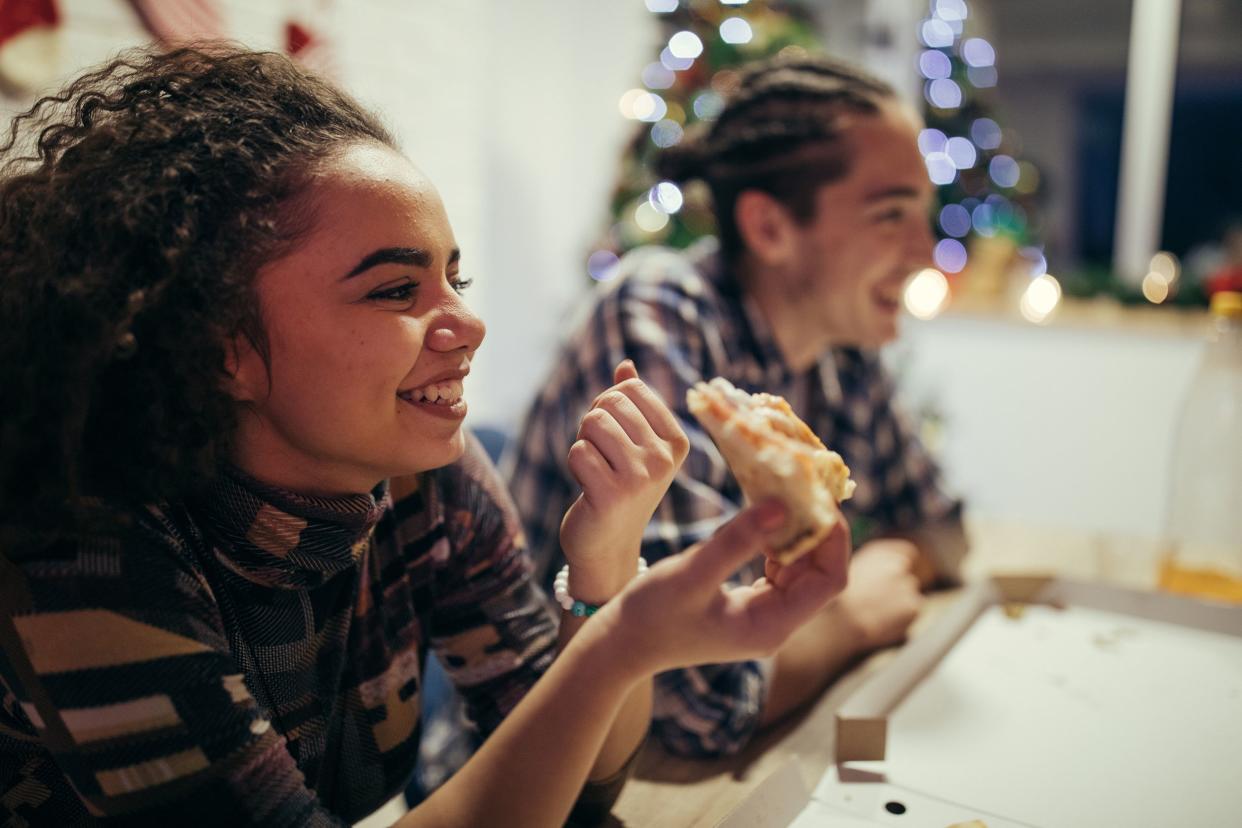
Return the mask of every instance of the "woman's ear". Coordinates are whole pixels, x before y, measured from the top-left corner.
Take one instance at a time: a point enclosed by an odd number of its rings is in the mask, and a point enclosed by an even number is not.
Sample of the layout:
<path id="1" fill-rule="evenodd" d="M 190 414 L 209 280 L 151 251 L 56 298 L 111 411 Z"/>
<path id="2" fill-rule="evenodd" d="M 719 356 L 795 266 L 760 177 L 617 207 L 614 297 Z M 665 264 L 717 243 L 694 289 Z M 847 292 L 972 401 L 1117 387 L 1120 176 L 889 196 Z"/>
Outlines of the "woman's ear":
<path id="1" fill-rule="evenodd" d="M 255 403 L 267 395 L 269 382 L 269 374 L 266 362 L 247 334 L 239 333 L 227 340 L 224 349 L 225 353 L 223 390 L 238 403 Z"/>
<path id="2" fill-rule="evenodd" d="M 760 190 L 750 189 L 738 194 L 734 209 L 734 222 L 747 251 L 761 264 L 769 267 L 784 265 L 796 252 L 796 222 L 786 207 L 771 195 Z"/>

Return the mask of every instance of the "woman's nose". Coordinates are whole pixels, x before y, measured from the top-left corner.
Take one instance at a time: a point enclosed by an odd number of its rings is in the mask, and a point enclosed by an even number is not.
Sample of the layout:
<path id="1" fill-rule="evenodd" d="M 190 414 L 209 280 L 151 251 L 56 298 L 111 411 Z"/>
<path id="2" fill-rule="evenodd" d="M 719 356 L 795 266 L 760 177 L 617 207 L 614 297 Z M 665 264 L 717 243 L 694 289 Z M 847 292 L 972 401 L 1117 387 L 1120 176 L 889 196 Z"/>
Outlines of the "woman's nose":
<path id="1" fill-rule="evenodd" d="M 472 353 L 479 347 L 486 333 L 485 325 L 481 319 L 459 303 L 457 307 L 440 316 L 433 324 L 427 338 L 427 345 L 434 350 L 445 352 L 464 349 Z"/>

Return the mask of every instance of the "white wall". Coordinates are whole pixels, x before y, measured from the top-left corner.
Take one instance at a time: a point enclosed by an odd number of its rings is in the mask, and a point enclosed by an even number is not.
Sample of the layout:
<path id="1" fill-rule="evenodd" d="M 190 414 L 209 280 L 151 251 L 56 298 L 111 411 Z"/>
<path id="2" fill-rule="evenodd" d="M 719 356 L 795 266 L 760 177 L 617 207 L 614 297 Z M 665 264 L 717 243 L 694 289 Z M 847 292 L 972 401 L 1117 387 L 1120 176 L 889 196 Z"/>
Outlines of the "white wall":
<path id="1" fill-rule="evenodd" d="M 914 407 L 938 409 L 944 423 L 942 459 L 950 484 L 960 492 L 977 515 L 1019 523 L 1135 537 L 1159 537 L 1164 522 L 1174 425 L 1204 343 L 1198 332 L 1140 332 L 1102 327 L 1038 327 L 1017 321 L 945 317 L 926 323 L 909 322 L 898 345 L 903 390 Z"/>
<path id="2" fill-rule="evenodd" d="M 583 3 L 558 0 L 336 0 L 332 3 L 304 3 L 334 42 L 341 83 L 385 118 L 408 154 L 440 188 L 463 253 L 464 272 L 477 278 L 469 300 L 490 327 L 468 386 L 474 423 L 513 423 L 545 368 L 566 308 L 587 283 L 585 261 L 589 245 L 604 224 L 608 196 L 631 124 L 620 117 L 615 103 L 624 90 L 637 84 L 640 70 L 655 55 L 656 21 L 640 0 Z M 62 81 L 130 46 L 146 43 L 149 38 L 125 0 L 61 0 L 60 58 Z M 230 35 L 255 48 L 273 49 L 281 47 L 286 4 L 218 0 Z M 0 119 L 8 119 L 34 99 L 0 99 Z"/>

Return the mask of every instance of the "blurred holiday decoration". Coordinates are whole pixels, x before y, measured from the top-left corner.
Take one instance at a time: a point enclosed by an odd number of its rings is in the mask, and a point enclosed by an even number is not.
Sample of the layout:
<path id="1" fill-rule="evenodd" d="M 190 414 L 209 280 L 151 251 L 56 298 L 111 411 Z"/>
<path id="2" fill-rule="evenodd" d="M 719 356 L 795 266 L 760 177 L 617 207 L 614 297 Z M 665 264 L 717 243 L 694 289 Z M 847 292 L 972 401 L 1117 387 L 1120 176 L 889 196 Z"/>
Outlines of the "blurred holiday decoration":
<path id="1" fill-rule="evenodd" d="M 624 155 L 620 175 L 611 202 L 612 219 L 608 232 L 587 259 L 587 271 L 593 279 L 607 279 L 619 254 L 643 244 L 658 243 L 680 248 L 716 230 L 707 190 L 699 181 L 683 187 L 655 178 L 651 161 L 660 150 L 677 144 L 695 123 L 712 121 L 722 109 L 724 98 L 738 82 L 737 67 L 748 61 L 777 54 L 816 51 L 817 37 L 808 13 L 796 4 L 770 0 L 646 0 L 646 8 L 660 20 L 662 34 L 658 57 L 641 71 L 641 85 L 625 92 L 617 102 L 622 116 L 638 123 L 635 134 Z"/>
<path id="2" fill-rule="evenodd" d="M 227 34 L 224 19 L 216 0 L 130 0 L 131 5 L 137 14 L 146 30 L 167 46 L 175 46 L 193 41 L 225 38 Z"/>
<path id="3" fill-rule="evenodd" d="M 926 125 L 918 139 L 930 178 L 940 193 L 934 225 L 940 238 L 934 249 L 935 266 L 948 275 L 956 290 L 987 296 L 1003 296 L 1015 291 L 1022 295 L 1022 314 L 1033 321 L 1046 319 L 1061 295 L 1057 281 L 1044 279 L 1048 267 L 1038 240 L 1039 224 L 1037 201 L 1041 186 L 1039 170 L 1023 157 L 1019 135 L 1001 124 L 996 113 L 997 53 L 991 42 L 974 32 L 967 0 L 929 0 L 929 14 L 920 22 L 918 36 L 921 47 L 916 66 L 922 78 Z"/>
<path id="4" fill-rule="evenodd" d="M 0 93 L 14 97 L 25 96 L 56 79 L 59 68 L 59 37 L 60 13 L 55 0 L 0 0 Z"/>
<path id="5" fill-rule="evenodd" d="M 299 2 L 294 4 L 288 14 L 285 25 L 285 52 L 307 69 L 324 77 L 335 79 L 340 76 L 331 42 L 323 32 L 330 31 L 331 0 L 311 0 L 311 2 Z"/>
<path id="6" fill-rule="evenodd" d="M 1203 279 L 1204 290 L 1211 296 L 1223 292 L 1242 292 L 1242 220 L 1238 220 L 1227 227 L 1222 239 L 1219 261 Z"/>
<path id="7" fill-rule="evenodd" d="M 1048 321 L 1063 296 L 1108 297 L 1126 304 L 1205 305 L 1207 293 L 1237 284 L 1226 276 L 1219 284 L 1206 277 L 1183 279 L 1181 265 L 1172 254 L 1161 250 L 1153 255 L 1148 272 L 1138 287 L 1122 279 L 1109 267 L 1081 267 L 1052 278 L 1043 250 L 1039 207 L 1042 183 L 1039 169 L 1024 156 L 1019 134 L 1004 125 L 997 112 L 998 56 L 996 49 L 973 25 L 968 0 L 928 0 L 929 14 L 920 22 L 918 68 L 924 84 L 926 126 L 919 140 L 931 180 L 939 187 L 940 203 L 935 225 L 940 239 L 935 249 L 935 265 L 948 275 L 955 291 L 1017 300 L 1020 314 L 1038 325 Z"/>

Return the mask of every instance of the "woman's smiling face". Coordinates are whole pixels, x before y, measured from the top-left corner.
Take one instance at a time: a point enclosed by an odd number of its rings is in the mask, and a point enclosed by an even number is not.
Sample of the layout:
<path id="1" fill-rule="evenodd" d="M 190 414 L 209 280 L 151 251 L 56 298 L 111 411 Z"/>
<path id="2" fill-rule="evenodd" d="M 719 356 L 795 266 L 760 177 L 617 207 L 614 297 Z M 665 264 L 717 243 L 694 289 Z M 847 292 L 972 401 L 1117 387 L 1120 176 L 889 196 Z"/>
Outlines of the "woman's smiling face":
<path id="1" fill-rule="evenodd" d="M 320 165 L 305 198 L 314 219 L 293 252 L 264 266 L 257 275 L 257 291 L 269 346 L 267 363 L 243 338 L 238 340 L 229 391 L 241 402 L 234 463 L 260 480 L 305 493 L 330 494 L 367 491 L 384 478 L 443 466 L 456 460 L 464 450 L 462 380 L 485 333 L 483 322 L 468 309 L 459 295 L 469 281 L 460 274 L 460 256 L 441 201 L 432 184 L 399 153 L 375 143 L 353 144 Z"/>

